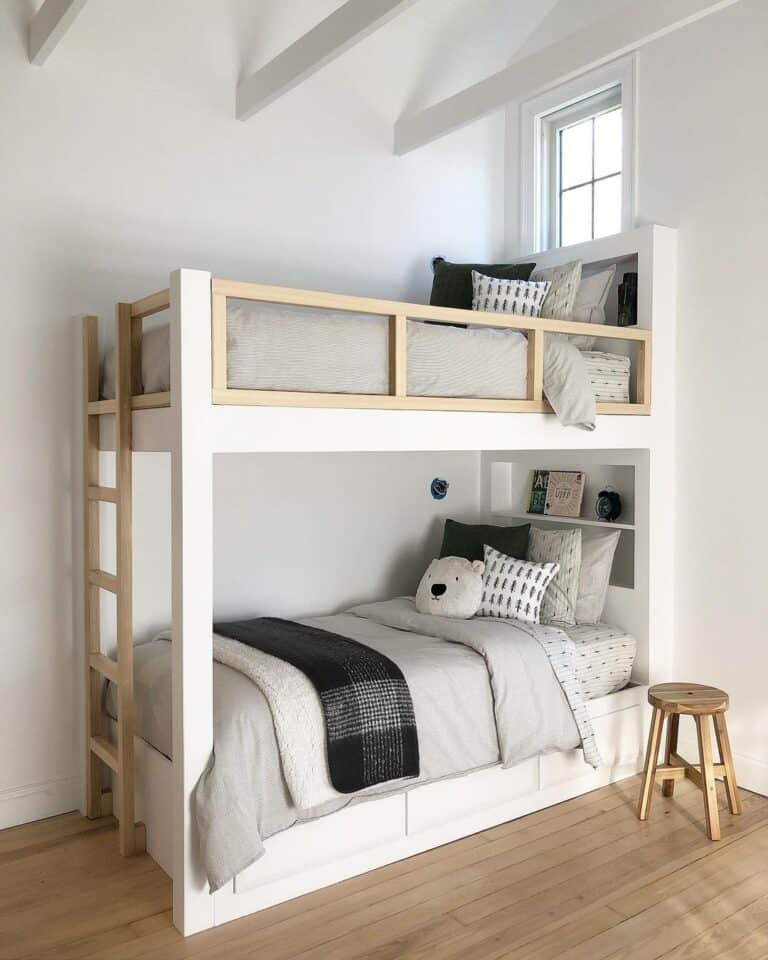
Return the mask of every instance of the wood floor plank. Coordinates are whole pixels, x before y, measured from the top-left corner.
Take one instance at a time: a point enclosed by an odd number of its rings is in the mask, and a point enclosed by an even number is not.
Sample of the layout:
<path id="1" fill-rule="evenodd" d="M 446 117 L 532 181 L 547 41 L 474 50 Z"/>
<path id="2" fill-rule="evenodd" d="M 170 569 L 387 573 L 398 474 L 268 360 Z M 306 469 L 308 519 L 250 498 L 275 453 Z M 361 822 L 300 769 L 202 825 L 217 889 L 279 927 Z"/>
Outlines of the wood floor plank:
<path id="1" fill-rule="evenodd" d="M 656 791 L 650 820 L 640 824 L 634 814 L 640 780 L 633 778 L 278 906 L 185 940 L 171 927 L 171 882 L 148 857 L 119 858 L 112 820 L 89 822 L 73 814 L 0 832 L 0 960 L 320 960 L 635 960 L 712 960 L 716 957 L 761 958 L 768 957 L 768 799 L 744 792 L 744 815 L 731 817 L 721 788 L 722 840 L 715 845 L 704 837 L 700 792 L 684 781 L 678 782 L 673 800 Z"/>
<path id="2" fill-rule="evenodd" d="M 703 932 L 664 954 L 665 960 L 711 960 L 733 950 L 745 939 L 758 930 L 766 929 L 766 951 L 768 955 L 768 894 L 736 911 L 729 917 L 713 925 Z"/>

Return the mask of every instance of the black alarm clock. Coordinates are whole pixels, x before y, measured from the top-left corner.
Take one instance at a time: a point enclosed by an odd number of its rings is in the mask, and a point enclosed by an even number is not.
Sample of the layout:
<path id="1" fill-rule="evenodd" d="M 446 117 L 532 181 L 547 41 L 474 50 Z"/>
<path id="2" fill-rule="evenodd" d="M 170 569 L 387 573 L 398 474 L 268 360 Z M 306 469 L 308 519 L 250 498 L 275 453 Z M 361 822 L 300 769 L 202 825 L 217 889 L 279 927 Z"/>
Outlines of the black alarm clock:
<path id="1" fill-rule="evenodd" d="M 598 519 L 609 522 L 615 521 L 620 516 L 622 509 L 621 499 L 619 493 L 609 487 L 598 492 L 595 505 L 595 511 Z"/>

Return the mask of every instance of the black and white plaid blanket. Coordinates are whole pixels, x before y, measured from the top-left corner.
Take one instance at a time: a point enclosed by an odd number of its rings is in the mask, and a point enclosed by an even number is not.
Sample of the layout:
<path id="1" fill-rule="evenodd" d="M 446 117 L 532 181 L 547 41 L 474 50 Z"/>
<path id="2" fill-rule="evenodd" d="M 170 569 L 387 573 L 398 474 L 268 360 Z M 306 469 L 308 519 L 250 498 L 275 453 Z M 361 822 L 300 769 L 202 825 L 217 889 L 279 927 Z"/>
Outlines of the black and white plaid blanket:
<path id="1" fill-rule="evenodd" d="M 410 692 L 400 669 L 387 657 L 360 642 L 310 626 L 274 617 L 214 624 L 215 633 L 238 641 L 289 663 L 305 674 L 318 692 L 325 718 L 330 778 L 334 788 L 341 793 L 351 793 L 379 783 L 419 775 L 419 754 L 416 724 Z"/>

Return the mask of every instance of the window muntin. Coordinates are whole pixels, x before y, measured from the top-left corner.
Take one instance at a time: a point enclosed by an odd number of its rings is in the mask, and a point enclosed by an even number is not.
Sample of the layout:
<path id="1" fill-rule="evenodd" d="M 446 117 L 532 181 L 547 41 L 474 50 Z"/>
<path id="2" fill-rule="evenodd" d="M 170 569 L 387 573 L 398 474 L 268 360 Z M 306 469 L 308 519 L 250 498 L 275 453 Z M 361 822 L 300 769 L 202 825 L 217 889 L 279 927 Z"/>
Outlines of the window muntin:
<path id="1" fill-rule="evenodd" d="M 618 106 L 563 127 L 557 130 L 558 146 L 558 201 L 557 206 L 558 246 L 586 241 L 619 232 L 621 228 L 622 200 L 621 180 L 622 140 L 622 108 Z"/>
<path id="2" fill-rule="evenodd" d="M 576 244 L 622 231 L 624 218 L 625 192 L 623 188 L 624 124 L 621 83 L 574 101 L 540 116 L 541 156 L 539 197 L 541 219 L 544 230 L 542 240 L 549 247 Z"/>

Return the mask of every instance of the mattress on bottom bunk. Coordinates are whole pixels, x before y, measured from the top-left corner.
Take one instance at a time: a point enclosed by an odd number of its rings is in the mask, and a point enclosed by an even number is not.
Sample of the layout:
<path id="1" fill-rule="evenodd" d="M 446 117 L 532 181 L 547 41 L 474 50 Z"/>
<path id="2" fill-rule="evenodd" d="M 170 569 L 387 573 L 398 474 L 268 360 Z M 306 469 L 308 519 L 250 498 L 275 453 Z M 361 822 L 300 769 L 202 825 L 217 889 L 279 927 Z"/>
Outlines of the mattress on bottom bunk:
<path id="1" fill-rule="evenodd" d="M 636 639 L 621 628 L 604 624 L 560 627 L 574 640 L 574 671 L 581 685 L 583 699 L 590 700 L 619 691 L 629 683 L 636 654 Z M 164 640 L 154 640 L 135 646 L 135 663 L 136 732 L 159 752 L 170 758 L 172 749 L 171 726 L 171 646 Z M 440 656 L 435 658 L 435 669 L 456 670 L 462 684 L 467 684 L 468 697 L 478 705 L 481 713 L 490 717 L 490 694 L 487 672 L 480 662 L 455 644 L 441 644 Z M 251 681 L 223 664 L 214 663 L 214 699 L 223 705 L 236 703 L 246 696 L 262 696 Z M 498 762 L 498 753 L 492 745 L 492 739 L 481 735 L 476 742 L 477 751 L 473 758 L 476 766 Z M 106 696 L 107 711 L 116 718 L 115 689 L 110 683 Z"/>
<path id="2" fill-rule="evenodd" d="M 545 750 L 574 748 L 580 742 L 574 697 L 581 701 L 579 689 L 566 693 L 550 656 L 527 631 L 514 630 L 499 646 L 501 621 L 476 620 L 478 635 L 491 636 L 500 660 L 491 662 L 463 643 L 386 624 L 401 622 L 389 608 L 411 610 L 412 600 L 402 599 L 303 622 L 356 640 L 392 658 L 407 679 L 418 729 L 420 769 L 417 779 L 380 783 L 354 795 L 342 795 L 306 808 L 295 805 L 283 764 L 287 759 L 278 743 L 277 724 L 264 691 L 244 673 L 215 661 L 213 667 L 213 721 L 214 759 L 196 787 L 195 806 L 209 880 L 215 890 L 264 854 L 264 840 L 298 822 L 319 818 L 354 803 L 498 764 L 511 743 L 514 756 L 503 761 L 510 764 Z M 165 638 L 138 645 L 135 651 L 136 733 L 168 757 L 171 753 L 171 644 Z M 117 707 L 114 686 L 108 686 L 106 710 L 114 719 Z M 504 725 L 500 728 L 494 691 L 500 682 Z M 460 633 L 468 631 L 471 621 L 456 621 Z M 577 643 L 584 651 L 590 643 L 584 634 Z M 436 618 L 437 629 L 452 621 Z M 505 673 L 513 663 L 518 664 L 513 673 Z M 574 663 L 565 670 L 572 677 Z"/>
<path id="3" fill-rule="evenodd" d="M 389 321 L 384 317 L 234 300 L 228 303 L 227 320 L 228 356 L 228 385 L 233 388 L 301 392 L 385 395 L 389 393 Z M 477 327 L 465 328 L 408 320 L 407 380 L 409 396 L 504 399 L 521 399 L 527 396 L 527 340 L 520 332 Z M 583 352 L 588 377 L 597 402 L 629 402 L 629 358 L 600 352 Z M 166 392 L 170 386 L 169 337 L 168 325 L 147 329 L 143 338 L 142 379 L 145 393 Z M 102 397 L 115 396 L 114 353 L 106 354 L 102 382 Z"/>

